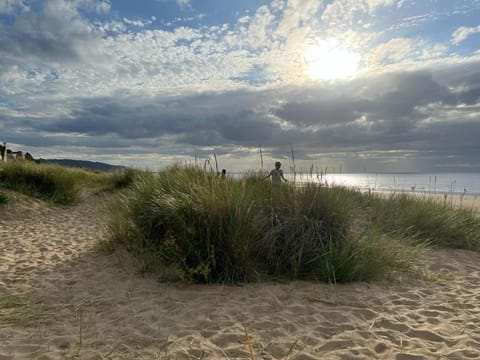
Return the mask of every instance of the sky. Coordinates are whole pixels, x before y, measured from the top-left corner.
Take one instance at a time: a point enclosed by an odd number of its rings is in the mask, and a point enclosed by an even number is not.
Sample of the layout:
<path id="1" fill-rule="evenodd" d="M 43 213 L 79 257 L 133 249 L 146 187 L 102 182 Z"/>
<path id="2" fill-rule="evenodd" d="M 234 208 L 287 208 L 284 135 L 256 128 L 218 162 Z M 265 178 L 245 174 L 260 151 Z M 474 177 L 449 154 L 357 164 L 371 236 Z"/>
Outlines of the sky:
<path id="1" fill-rule="evenodd" d="M 216 164 L 230 172 L 261 168 L 273 168 L 273 161 L 280 160 L 285 171 L 311 169 L 334 172 L 480 172 L 480 0 L 136 0 L 0 0 L 0 140 L 13 150 L 29 151 L 35 158 L 66 158 L 105 162 L 155 170 L 177 163 Z"/>

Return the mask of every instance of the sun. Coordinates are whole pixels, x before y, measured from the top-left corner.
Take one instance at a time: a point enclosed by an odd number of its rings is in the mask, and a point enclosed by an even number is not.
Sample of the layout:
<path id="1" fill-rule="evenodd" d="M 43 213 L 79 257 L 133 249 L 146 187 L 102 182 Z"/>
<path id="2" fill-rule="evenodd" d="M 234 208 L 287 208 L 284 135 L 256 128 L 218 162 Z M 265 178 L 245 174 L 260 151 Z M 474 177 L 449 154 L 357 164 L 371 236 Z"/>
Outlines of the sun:
<path id="1" fill-rule="evenodd" d="M 338 41 L 333 39 L 327 40 L 320 40 L 313 44 L 307 45 L 304 54 L 306 64 L 306 68 L 309 78 L 316 80 L 325 79 L 323 80 L 344 79 L 354 76 L 358 71 L 361 58 L 359 54 L 352 51 L 345 47 L 342 47 Z"/>

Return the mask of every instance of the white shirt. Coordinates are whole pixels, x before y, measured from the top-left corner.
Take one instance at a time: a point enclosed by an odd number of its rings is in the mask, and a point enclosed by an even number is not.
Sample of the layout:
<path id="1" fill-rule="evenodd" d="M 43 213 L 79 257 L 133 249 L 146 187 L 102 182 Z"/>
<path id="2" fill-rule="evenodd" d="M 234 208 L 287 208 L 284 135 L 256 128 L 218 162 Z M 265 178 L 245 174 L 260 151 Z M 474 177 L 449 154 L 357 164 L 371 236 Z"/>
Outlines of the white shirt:
<path id="1" fill-rule="evenodd" d="M 275 184 L 281 184 L 283 175 L 283 170 L 279 169 L 272 169 L 269 175 L 270 176 L 272 177 L 272 183 Z"/>

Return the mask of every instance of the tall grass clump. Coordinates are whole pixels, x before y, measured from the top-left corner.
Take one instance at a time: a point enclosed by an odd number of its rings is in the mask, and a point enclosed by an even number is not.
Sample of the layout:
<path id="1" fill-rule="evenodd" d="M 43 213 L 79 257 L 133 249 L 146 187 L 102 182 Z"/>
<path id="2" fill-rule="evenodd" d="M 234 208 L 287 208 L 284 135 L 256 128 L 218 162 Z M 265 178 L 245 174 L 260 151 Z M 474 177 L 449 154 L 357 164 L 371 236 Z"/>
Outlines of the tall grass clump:
<path id="1" fill-rule="evenodd" d="M 352 230 L 358 209 L 355 192 L 342 188 L 326 188 L 315 185 L 308 185 L 301 188 L 286 185 L 276 186 L 265 180 L 256 172 L 241 180 L 225 179 L 192 167 L 174 166 L 157 175 L 143 173 L 109 205 L 107 225 L 110 242 L 123 244 L 132 251 L 146 270 L 164 267 L 173 268 L 180 279 L 197 282 L 250 281 L 264 275 L 291 278 L 319 278 L 331 281 L 343 281 L 372 278 L 377 275 L 368 266 L 371 258 L 378 257 L 379 251 L 363 244 L 373 237 L 356 236 Z M 397 263 L 401 268 L 405 263 Z"/>
<path id="2" fill-rule="evenodd" d="M 79 193 L 79 189 L 75 180 L 76 174 L 63 167 L 56 165 L 42 165 L 24 161 L 11 162 L 2 165 L 3 171 L 0 172 L 0 183 L 7 188 L 24 193 L 28 195 L 40 198 L 61 204 L 68 204 L 74 202 L 77 198 Z"/>
<path id="3" fill-rule="evenodd" d="M 400 230 L 415 238 L 438 246 L 474 250 L 480 251 L 480 219 L 474 210 L 452 207 L 445 204 L 441 204 L 432 198 L 424 197 L 417 197 L 406 194 L 394 194 L 386 198 L 379 196 L 371 196 L 369 202 L 369 210 L 371 214 L 372 222 L 385 231 L 393 231 Z"/>
<path id="4" fill-rule="evenodd" d="M 157 176 L 145 173 L 110 206 L 109 229 L 113 240 L 124 242 L 149 268 L 160 261 L 175 268 L 181 278 L 193 281 L 212 281 L 220 279 L 245 279 L 249 259 L 245 254 L 248 250 L 248 243 L 252 234 L 251 218 L 252 202 L 248 200 L 245 190 L 238 186 L 231 186 L 232 179 L 221 179 L 193 168 L 183 168 L 175 166 Z"/>
<path id="5" fill-rule="evenodd" d="M 298 189 L 292 186 L 269 186 L 270 194 L 264 197 L 256 218 L 256 227 L 259 231 L 258 251 L 259 265 L 265 265 L 268 272 L 280 276 L 286 273 L 294 278 L 323 273 L 325 263 L 332 252 L 338 253 L 342 250 L 346 250 L 349 245 L 353 206 L 349 206 L 350 203 L 347 190 L 341 188 L 329 189 L 316 186 L 306 186 Z M 260 198 L 261 194 L 256 195 Z"/>
<path id="6" fill-rule="evenodd" d="M 134 170 L 124 170 L 111 173 L 98 173 L 88 170 L 83 169 L 66 167 L 54 164 L 38 164 L 26 161 L 11 161 L 11 162 L 0 164 L 1 169 L 0 174 L 0 184 L 7 188 L 24 193 L 24 194 L 63 205 L 71 204 L 78 200 L 82 192 L 113 190 L 125 187 L 132 184 L 136 173 Z"/>

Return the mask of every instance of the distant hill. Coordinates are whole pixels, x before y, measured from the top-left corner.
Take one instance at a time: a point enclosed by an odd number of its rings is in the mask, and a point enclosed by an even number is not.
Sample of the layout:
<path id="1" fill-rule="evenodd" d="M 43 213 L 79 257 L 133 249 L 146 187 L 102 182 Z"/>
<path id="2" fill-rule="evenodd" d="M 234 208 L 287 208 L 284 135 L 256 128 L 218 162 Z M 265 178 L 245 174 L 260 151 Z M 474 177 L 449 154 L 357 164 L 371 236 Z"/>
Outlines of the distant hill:
<path id="1" fill-rule="evenodd" d="M 81 160 L 65 159 L 46 159 L 40 158 L 39 163 L 45 164 L 47 163 L 52 164 L 56 164 L 64 166 L 80 168 L 85 168 L 96 171 L 112 171 L 126 168 L 123 166 L 113 165 L 105 163 Z"/>

